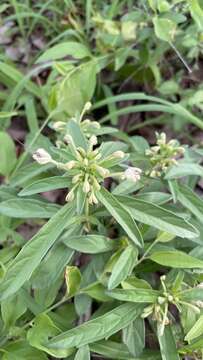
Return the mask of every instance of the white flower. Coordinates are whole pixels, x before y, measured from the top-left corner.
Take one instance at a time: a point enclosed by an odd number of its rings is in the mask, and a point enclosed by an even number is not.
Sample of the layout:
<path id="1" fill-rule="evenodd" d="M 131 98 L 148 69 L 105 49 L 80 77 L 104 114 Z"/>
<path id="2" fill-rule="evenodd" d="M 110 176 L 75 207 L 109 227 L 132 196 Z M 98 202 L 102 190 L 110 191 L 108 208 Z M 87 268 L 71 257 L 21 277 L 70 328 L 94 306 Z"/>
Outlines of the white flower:
<path id="1" fill-rule="evenodd" d="M 40 148 L 36 150 L 32 156 L 34 160 L 38 162 L 38 163 L 42 165 L 45 164 L 49 163 L 53 161 L 51 156 L 47 151 L 42 148 Z"/>
<path id="2" fill-rule="evenodd" d="M 132 167 L 128 167 L 125 171 L 124 173 L 125 179 L 130 180 L 134 182 L 138 182 L 136 181 L 140 180 L 142 171 L 140 168 Z"/>

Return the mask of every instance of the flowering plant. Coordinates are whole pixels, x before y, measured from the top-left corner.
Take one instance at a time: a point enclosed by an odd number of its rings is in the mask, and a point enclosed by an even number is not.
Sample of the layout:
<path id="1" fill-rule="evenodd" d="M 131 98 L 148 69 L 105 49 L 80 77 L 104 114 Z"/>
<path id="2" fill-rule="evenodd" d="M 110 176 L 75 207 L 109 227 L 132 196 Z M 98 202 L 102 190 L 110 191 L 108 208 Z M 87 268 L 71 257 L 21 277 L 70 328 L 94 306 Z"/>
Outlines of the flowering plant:
<path id="1" fill-rule="evenodd" d="M 169 354 L 176 360 L 194 352 L 199 357 L 201 347 L 203 291 L 202 287 L 201 230 L 203 201 L 193 192 L 188 179 L 196 173 L 195 182 L 202 173 L 200 164 L 201 156 L 199 150 L 182 147 L 174 139 L 168 142 L 164 133 L 156 134 L 156 145 L 151 147 L 142 137 L 125 137 L 111 128 L 103 128 L 94 121 L 87 120 L 85 113 L 91 109 L 88 102 L 80 115 L 63 122 L 56 122 L 49 125 L 56 130 L 55 146 L 49 142 L 47 147 L 37 147 L 32 155 L 34 161 L 19 170 L 13 183 L 1 189 L 1 194 L 9 191 L 0 205 L 1 216 L 12 218 L 37 219 L 40 229 L 28 243 L 22 237 L 15 243 L 12 236 L 13 253 L 8 255 L 8 262 L 2 265 L 2 280 L 0 284 L 0 294 L 3 326 L 0 349 L 7 355 L 11 346 L 17 346 L 20 352 L 25 347 L 32 358 L 45 359 L 49 357 L 70 359 L 90 359 L 90 352 L 112 359 L 160 359 Z M 64 205 L 47 202 L 43 193 L 57 189 L 64 189 Z M 160 349 L 151 350 L 148 341 L 151 336 L 158 339 Z M 112 132 L 110 141 L 102 141 L 102 135 L 106 132 Z M 19 193 L 10 192 L 15 187 Z M 40 219 L 50 219 L 43 224 Z M 8 359 L 3 355 L 2 360 Z"/>

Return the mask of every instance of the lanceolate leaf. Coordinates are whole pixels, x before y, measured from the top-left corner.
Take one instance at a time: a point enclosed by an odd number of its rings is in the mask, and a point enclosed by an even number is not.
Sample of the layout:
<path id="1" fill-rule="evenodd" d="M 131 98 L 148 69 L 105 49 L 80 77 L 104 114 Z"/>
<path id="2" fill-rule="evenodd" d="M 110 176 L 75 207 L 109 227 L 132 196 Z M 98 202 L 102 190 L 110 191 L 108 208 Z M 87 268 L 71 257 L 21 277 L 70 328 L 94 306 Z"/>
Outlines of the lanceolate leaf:
<path id="1" fill-rule="evenodd" d="M 108 283 L 108 289 L 110 290 L 114 288 L 119 285 L 122 281 L 126 279 L 128 275 L 130 275 L 133 269 L 133 268 L 136 264 L 138 253 L 137 249 L 130 245 L 122 252 L 122 253 L 118 260 L 116 262 L 114 266 L 110 277 Z"/>
<path id="2" fill-rule="evenodd" d="M 102 189 L 98 192 L 97 196 L 98 198 L 111 214 L 117 221 L 126 232 L 127 234 L 135 244 L 139 246 L 139 247 L 143 245 L 143 240 L 140 232 L 136 224 L 127 210 L 123 207 L 124 202 L 119 202 L 115 196 L 114 196 L 106 190 Z"/>
<path id="3" fill-rule="evenodd" d="M 178 189 L 177 196 L 178 200 L 182 203 L 182 205 L 189 209 L 202 223 L 203 221 L 203 200 L 197 195 L 188 187 L 182 184 L 180 185 Z"/>
<path id="4" fill-rule="evenodd" d="M 190 175 L 195 175 L 203 177 L 203 167 L 198 164 L 194 163 L 179 163 L 178 166 L 172 166 L 167 172 L 165 178 L 168 179 L 166 180 L 179 178 Z"/>
<path id="5" fill-rule="evenodd" d="M 52 177 L 51 177 L 39 180 L 25 187 L 24 189 L 20 191 L 18 195 L 21 196 L 25 196 L 32 195 L 38 193 L 44 192 L 57 189 L 68 188 L 69 184 L 70 186 L 70 180 L 66 177 L 58 176 L 54 176 Z"/>
<path id="6" fill-rule="evenodd" d="M 130 354 L 126 346 L 126 345 L 113 341 L 107 340 L 103 340 L 92 344 L 90 344 L 90 347 L 91 351 L 102 355 L 108 358 L 117 360 L 120 359 L 128 359 L 128 360 L 132 359 L 132 354 Z M 145 350 L 140 356 L 135 358 L 133 356 L 133 360 L 160 360 L 160 356 L 159 353 L 151 350 Z"/>
<path id="7" fill-rule="evenodd" d="M 91 351 L 102 355 L 108 358 L 109 357 L 116 360 L 121 359 L 130 359 L 132 355 L 130 354 L 126 345 L 113 341 L 107 340 L 103 340 L 98 342 L 90 344 L 90 347 Z"/>
<path id="8" fill-rule="evenodd" d="M 180 237 L 193 238 L 198 237 L 198 232 L 192 225 L 182 218 L 170 211 L 166 210 L 161 207 L 145 201 L 141 200 L 133 199 L 129 197 L 121 196 L 115 196 L 125 207 L 130 213 L 132 217 L 141 222 L 149 225 L 172 234 L 174 234 Z"/>
<path id="9" fill-rule="evenodd" d="M 160 294 L 158 291 L 150 289 L 142 289 L 138 288 L 136 289 L 117 289 L 110 291 L 105 292 L 109 295 L 109 296 L 118 300 L 131 302 L 142 303 L 154 303 L 157 299 Z"/>
<path id="10" fill-rule="evenodd" d="M 48 337 L 56 335 L 60 333 L 60 330 L 46 314 L 42 313 L 43 314 L 40 314 L 35 318 L 34 325 L 28 332 L 27 334 L 27 338 L 31 346 L 38 349 L 42 350 L 55 357 L 58 358 L 69 356 L 73 351 L 72 349 L 57 349 L 56 351 L 52 350 L 50 350 L 44 345 L 47 341 Z"/>
<path id="11" fill-rule="evenodd" d="M 122 335 L 123 341 L 127 346 L 131 354 L 135 357 L 139 357 L 143 351 L 145 347 L 145 324 L 144 319 L 141 318 L 137 318 L 136 320 L 129 324 L 126 328 L 122 330 Z"/>
<path id="12" fill-rule="evenodd" d="M 47 202 L 34 199 L 13 198 L 6 201 L 0 203 L 0 214 L 15 218 L 49 218 L 56 214 L 56 213 L 60 208 L 60 206 L 51 203 L 47 203 Z"/>
<path id="13" fill-rule="evenodd" d="M 151 256 L 150 254 L 150 259 L 159 264 L 165 266 L 177 268 L 203 268 L 203 261 L 177 250 L 175 251 L 162 251 L 154 252 Z"/>
<path id="14" fill-rule="evenodd" d="M 80 347 L 77 352 L 75 356 L 74 360 L 90 360 L 90 351 L 88 345 L 87 345 Z"/>
<path id="15" fill-rule="evenodd" d="M 73 216 L 74 212 L 72 204 L 67 204 L 52 217 L 40 230 L 30 241 L 26 243 L 14 260 L 8 270 L 6 274 L 3 282 L 0 286 L 0 300 L 5 299 L 9 296 L 15 293 L 31 276 L 33 272 L 37 267 L 42 259 L 43 258 L 67 225 L 71 221 L 71 217 Z"/>
<path id="16" fill-rule="evenodd" d="M 56 337 L 49 341 L 50 342 L 46 345 L 50 348 L 55 349 L 59 349 L 75 347 L 79 347 L 109 337 L 120 330 L 128 325 L 132 321 L 136 319 L 141 313 L 143 309 L 143 305 L 128 304 L 124 304 L 120 306 L 105 314 L 87 322 Z"/>
<path id="17" fill-rule="evenodd" d="M 106 252 L 110 251 L 116 248 L 116 241 L 108 238 L 104 236 L 95 234 L 90 234 L 92 235 L 71 236 L 65 237 L 64 235 L 63 239 L 63 243 L 69 247 L 69 248 L 85 253 L 94 254 Z"/>
<path id="18" fill-rule="evenodd" d="M 185 338 L 186 341 L 190 342 L 196 338 L 202 335 L 203 333 L 203 315 L 201 316 L 200 316 L 196 323 L 194 325 L 191 329 L 187 334 Z"/>
<path id="19" fill-rule="evenodd" d="M 169 326 L 165 326 L 163 335 L 160 335 L 158 329 L 158 337 L 160 348 L 162 359 L 163 360 L 180 360 L 176 346 L 174 335 L 173 335 L 171 327 L 168 325 Z"/>
<path id="20" fill-rule="evenodd" d="M 70 42 L 66 42 L 60 43 L 52 47 L 47 50 L 38 58 L 37 63 L 43 62 L 46 61 L 54 60 L 62 58 L 66 56 L 72 56 L 76 58 L 77 59 L 81 59 L 85 57 L 91 57 L 91 54 L 87 48 L 82 44 L 77 42 L 69 41 Z"/>

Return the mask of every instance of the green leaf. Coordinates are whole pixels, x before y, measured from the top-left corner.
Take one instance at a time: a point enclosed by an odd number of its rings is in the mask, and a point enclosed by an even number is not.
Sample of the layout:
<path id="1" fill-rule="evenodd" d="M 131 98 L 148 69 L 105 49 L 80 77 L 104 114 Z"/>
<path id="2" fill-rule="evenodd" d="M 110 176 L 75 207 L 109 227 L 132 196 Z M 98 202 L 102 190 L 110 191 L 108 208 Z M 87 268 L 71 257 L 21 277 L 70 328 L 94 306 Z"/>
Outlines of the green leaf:
<path id="1" fill-rule="evenodd" d="M 7 329 L 8 328 L 12 326 L 15 325 L 16 320 L 22 316 L 25 312 L 26 310 L 26 306 L 22 295 L 19 291 L 17 294 L 1 302 L 1 312 L 3 321 Z"/>
<path id="2" fill-rule="evenodd" d="M 67 288 L 67 292 L 68 296 L 73 296 L 79 290 L 82 278 L 82 276 L 80 270 L 75 266 L 68 266 L 66 267 L 65 276 L 66 284 Z"/>
<path id="3" fill-rule="evenodd" d="M 35 271 L 31 279 L 32 286 L 37 289 L 42 289 L 50 286 L 57 281 L 58 278 L 62 276 L 65 270 L 65 266 L 72 260 L 74 252 L 73 250 L 69 249 L 62 243 L 56 243 L 48 253 Z"/>
<path id="4" fill-rule="evenodd" d="M 91 284 L 84 289 L 80 290 L 82 291 L 80 292 L 88 295 L 94 299 L 96 299 L 98 301 L 105 302 L 111 300 L 111 298 L 110 297 L 106 295 L 106 289 L 101 283 L 97 282 Z"/>
<path id="5" fill-rule="evenodd" d="M 46 172 L 46 171 L 51 169 L 54 166 L 51 164 L 47 164 L 42 166 L 35 162 L 31 162 L 33 163 L 29 163 L 29 164 L 19 168 L 15 172 L 15 176 L 11 178 L 10 185 L 14 187 L 17 186 L 22 186 L 25 184 L 26 187 L 26 183 L 31 180 L 32 182 L 34 177 Z"/>
<path id="6" fill-rule="evenodd" d="M 52 320 L 47 315 L 43 313 L 44 314 L 40 314 L 35 318 L 34 325 L 29 331 L 28 329 L 27 338 L 31 346 L 35 347 L 40 350 L 42 350 L 53 356 L 57 358 L 60 358 L 68 356 L 72 354 L 73 350 L 71 349 L 55 349 L 57 350 L 50 349 L 45 345 L 49 337 L 54 336 L 60 333 L 60 329 L 56 327 Z"/>
<path id="7" fill-rule="evenodd" d="M 195 21 L 197 25 L 199 30 L 202 31 L 203 31 L 203 11 L 201 6 L 200 5 L 199 0 L 190 0 L 189 3 L 191 15 Z"/>
<path id="8" fill-rule="evenodd" d="M 172 241 L 175 237 L 175 235 L 165 232 L 160 231 L 158 234 L 157 239 L 156 237 L 156 242 L 159 242 L 164 243 Z"/>
<path id="9" fill-rule="evenodd" d="M 16 157 L 15 146 L 13 141 L 11 137 L 5 132 L 0 132 L 0 142 L 1 146 L 0 157 L 0 174 L 6 176 L 8 176 L 14 167 L 16 163 Z"/>
<path id="10" fill-rule="evenodd" d="M 107 209 L 125 231 L 130 238 L 134 243 L 140 247 L 144 246 L 143 245 L 143 240 L 140 232 L 136 224 L 129 213 L 124 207 L 121 200 L 121 202 L 118 201 L 116 197 L 109 192 L 103 188 L 96 194 L 98 198 L 101 202 Z"/>
<path id="11" fill-rule="evenodd" d="M 124 330 L 123 328 L 123 341 L 127 346 L 130 352 L 134 357 L 138 356 L 143 352 L 145 345 L 145 327 L 144 320 L 141 318 L 137 318 L 134 322 L 130 323 Z"/>
<path id="12" fill-rule="evenodd" d="M 203 201 L 200 196 L 199 196 L 193 192 L 190 188 L 182 184 L 179 187 L 177 193 L 177 198 L 183 206 L 184 206 L 189 210 L 202 222 L 203 222 Z"/>
<path id="13" fill-rule="evenodd" d="M 17 114 L 17 112 L 9 112 L 4 111 L 0 112 L 0 120 L 1 118 L 5 118 L 9 117 L 9 118 L 13 116 L 16 116 Z"/>
<path id="14" fill-rule="evenodd" d="M 89 62 L 79 66 L 73 70 L 69 73 L 61 84 L 57 94 L 58 102 L 57 106 L 60 111 L 64 111 L 70 116 L 74 116 L 81 112 L 86 102 L 90 101 L 93 95 L 95 89 L 96 83 L 96 66 L 94 62 Z"/>
<path id="15" fill-rule="evenodd" d="M 52 61 L 54 60 L 63 58 L 67 56 L 71 56 L 77 59 L 81 59 L 87 57 L 91 57 L 91 54 L 87 47 L 82 44 L 77 42 L 69 41 L 70 42 L 66 42 L 60 43 L 52 47 L 47 50 L 37 59 L 36 63 L 38 63 L 46 61 Z"/>
<path id="16" fill-rule="evenodd" d="M 62 239 L 63 243 L 70 248 L 78 251 L 84 253 L 90 254 L 94 254 L 106 252 L 113 250 L 116 246 L 116 241 L 110 239 L 104 236 L 95 234 L 91 234 L 93 235 L 70 236 L 66 237 L 65 235 Z"/>
<path id="17" fill-rule="evenodd" d="M 151 260 L 161 265 L 170 267 L 179 268 L 203 268 L 203 261 L 177 250 L 173 251 L 160 251 L 152 253 L 149 257 Z"/>
<path id="18" fill-rule="evenodd" d="M 143 306 L 135 304 L 124 304 L 106 313 L 105 314 L 87 322 L 58 336 L 49 341 L 48 346 L 52 349 L 66 349 L 72 347 L 79 347 L 109 337 L 123 328 L 127 326 L 130 322 L 134 320 L 140 315 L 143 310 Z"/>
<path id="19" fill-rule="evenodd" d="M 105 356 L 105 357 L 118 360 L 119 359 L 127 359 L 129 360 L 132 356 L 129 352 L 127 346 L 121 343 L 120 343 L 113 341 L 107 340 L 104 340 L 90 344 L 90 348 L 92 352 Z"/>
<path id="20" fill-rule="evenodd" d="M 4 280 L 0 285 L 0 298 L 1 300 L 5 299 L 13 294 L 28 280 L 29 280 L 33 272 L 37 267 L 40 263 L 43 258 L 67 225 L 71 222 L 74 212 L 72 204 L 67 204 L 52 217 L 39 231 L 30 241 L 25 244 L 19 253 L 13 261 L 6 274 Z"/>
<path id="21" fill-rule="evenodd" d="M 58 176 L 52 176 L 54 177 L 50 177 L 43 179 L 41 179 L 30 184 L 23 189 L 17 194 L 20 196 L 26 196 L 35 194 L 52 190 L 67 188 L 69 187 L 70 183 L 70 179 L 66 177 Z"/>
<path id="22" fill-rule="evenodd" d="M 91 344 L 90 345 L 90 350 L 94 352 L 102 355 L 106 358 L 115 359 L 115 360 L 122 359 L 128 359 L 128 360 L 132 359 L 132 355 L 129 352 L 126 345 L 113 341 L 108 340 L 106 341 L 101 341 Z M 150 349 L 150 351 L 147 350 L 143 352 L 140 356 L 135 358 L 133 356 L 133 360 L 160 360 L 160 356 L 158 352 L 155 352 Z"/>
<path id="23" fill-rule="evenodd" d="M 144 289 L 139 288 L 135 289 L 116 289 L 111 291 L 107 291 L 106 294 L 111 297 L 118 300 L 130 302 L 139 303 L 154 303 L 157 299 L 160 294 L 159 291 L 154 290 L 150 289 Z"/>
<path id="24" fill-rule="evenodd" d="M 185 340 L 189 342 L 190 342 L 203 334 L 203 315 L 201 315 L 197 321 L 187 334 L 185 337 Z"/>
<path id="25" fill-rule="evenodd" d="M 47 356 L 41 351 L 30 346 L 28 342 L 24 340 L 19 340 L 17 341 L 13 341 L 9 343 L 6 344 L 3 348 L 4 354 L 2 358 L 2 360 L 31 360 L 35 359 L 40 360 L 48 360 Z"/>
<path id="26" fill-rule="evenodd" d="M 69 120 L 66 129 L 67 129 L 67 133 L 72 136 L 74 143 L 76 147 L 82 147 L 86 152 L 87 150 L 87 142 L 85 137 L 79 125 L 76 121 L 72 120 Z"/>
<path id="27" fill-rule="evenodd" d="M 198 236 L 198 232 L 192 225 L 182 218 L 170 211 L 166 210 L 161 207 L 145 201 L 123 196 L 115 196 L 125 207 L 128 210 L 132 217 L 141 222 L 169 233 L 185 238 L 194 238 Z"/>
<path id="28" fill-rule="evenodd" d="M 180 292 L 180 296 L 183 300 L 191 302 L 194 301 L 203 301 L 203 289 L 199 287 L 194 287 L 196 288 L 193 288 Z"/>
<path id="29" fill-rule="evenodd" d="M 166 179 L 168 180 L 173 179 L 181 178 L 185 176 L 193 175 L 193 176 L 195 175 L 203 177 L 203 167 L 198 164 L 192 163 L 179 163 L 178 166 L 172 166 L 167 172 L 165 178 Z"/>
<path id="30" fill-rule="evenodd" d="M 110 290 L 115 288 L 116 287 L 124 280 L 130 275 L 133 269 L 136 264 L 138 253 L 137 249 L 129 245 L 122 253 L 120 257 L 118 259 L 113 267 L 111 275 L 108 282 L 108 289 Z"/>
<path id="31" fill-rule="evenodd" d="M 90 360 L 90 354 L 89 347 L 88 345 L 84 345 L 86 346 L 82 346 L 81 349 L 80 347 L 76 354 L 74 360 Z"/>
<path id="32" fill-rule="evenodd" d="M 154 17 L 153 20 L 154 28 L 156 36 L 160 39 L 164 41 L 170 42 L 173 40 L 176 28 L 176 23 L 166 18 L 162 18 Z"/>
<path id="33" fill-rule="evenodd" d="M 162 359 L 163 360 L 180 360 L 176 346 L 174 335 L 173 335 L 171 327 L 168 325 L 166 326 L 165 326 L 163 335 L 160 335 L 158 329 L 158 337 L 160 348 Z"/>
<path id="34" fill-rule="evenodd" d="M 6 201 L 0 203 L 0 214 L 7 215 L 5 216 L 16 218 L 51 218 L 60 208 L 60 206 L 51 203 L 47 203 L 47 202 L 34 199 L 13 198 Z"/>

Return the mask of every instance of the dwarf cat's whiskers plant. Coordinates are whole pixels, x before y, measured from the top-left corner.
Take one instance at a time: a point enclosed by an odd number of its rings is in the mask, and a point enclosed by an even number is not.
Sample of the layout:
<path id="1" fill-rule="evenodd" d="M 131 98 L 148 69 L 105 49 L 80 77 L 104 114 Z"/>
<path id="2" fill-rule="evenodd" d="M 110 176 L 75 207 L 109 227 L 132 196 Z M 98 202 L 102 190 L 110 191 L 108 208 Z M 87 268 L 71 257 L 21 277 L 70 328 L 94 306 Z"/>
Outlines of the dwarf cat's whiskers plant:
<path id="1" fill-rule="evenodd" d="M 81 352 L 90 357 L 90 352 L 113 358 L 120 356 L 120 351 L 124 352 L 127 359 L 149 356 L 145 348 L 145 330 L 148 337 L 148 323 L 152 327 L 154 336 L 158 338 L 161 356 L 165 360 L 170 360 L 169 344 L 175 360 L 179 360 L 179 354 L 191 353 L 190 341 L 195 340 L 201 332 L 199 326 L 201 319 L 203 292 L 201 285 L 203 262 L 196 249 L 196 244 L 199 244 L 202 218 L 202 202 L 180 177 L 187 175 L 201 174 L 200 154 L 192 149 L 180 146 L 176 140 L 167 141 L 165 133 L 156 134 L 157 142 L 152 148 L 142 137 L 124 137 L 125 141 L 107 139 L 103 141 L 102 135 L 112 131 L 114 139 L 118 136 L 115 129 L 100 126 L 97 122 L 86 118 L 86 113 L 91 107 L 89 101 L 75 116 L 50 123 L 50 127 L 55 130 L 55 143 L 37 147 L 33 153 L 33 161 L 21 170 L 24 178 L 16 175 L 15 184 L 18 194 L 6 190 L 5 197 L 0 206 L 1 216 L 13 218 L 49 219 L 28 243 L 22 244 L 20 251 L 14 246 L 8 262 L 2 268 L 3 272 L 0 287 L 0 297 L 2 304 L 2 318 L 5 325 L 2 339 L 3 349 L 7 349 L 16 338 L 19 347 L 23 344 L 43 358 L 50 355 L 57 358 L 77 359 Z M 43 192 L 65 188 L 65 206 L 45 201 Z M 173 333 L 174 329 L 178 329 L 178 347 Z M 14 314 L 9 311 L 17 301 L 18 305 Z M 155 353 L 155 359 L 159 359 L 159 349 Z M 66 318 L 71 311 L 71 320 Z M 83 324 L 84 315 L 87 321 Z M 116 335 L 116 341 L 111 337 Z"/>

